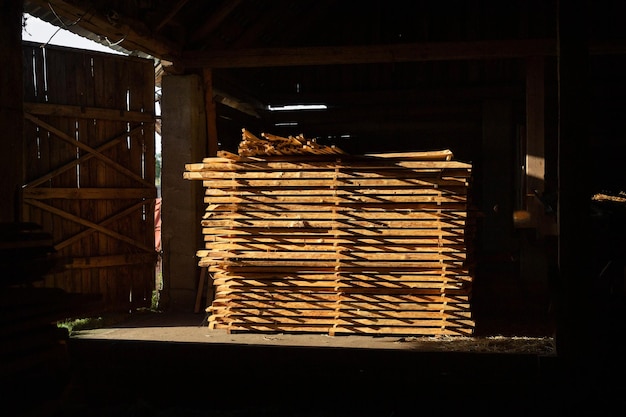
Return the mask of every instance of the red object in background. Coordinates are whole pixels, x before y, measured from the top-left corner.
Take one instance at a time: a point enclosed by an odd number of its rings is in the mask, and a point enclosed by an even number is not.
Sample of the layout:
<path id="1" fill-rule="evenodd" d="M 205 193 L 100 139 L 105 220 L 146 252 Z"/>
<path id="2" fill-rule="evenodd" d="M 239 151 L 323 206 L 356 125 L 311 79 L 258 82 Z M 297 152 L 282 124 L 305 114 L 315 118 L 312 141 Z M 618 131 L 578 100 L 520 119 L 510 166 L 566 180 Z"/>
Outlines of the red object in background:
<path id="1" fill-rule="evenodd" d="M 155 218 L 154 222 L 155 228 L 155 249 L 159 254 L 162 250 L 161 241 L 161 198 L 156 198 L 154 214 Z"/>

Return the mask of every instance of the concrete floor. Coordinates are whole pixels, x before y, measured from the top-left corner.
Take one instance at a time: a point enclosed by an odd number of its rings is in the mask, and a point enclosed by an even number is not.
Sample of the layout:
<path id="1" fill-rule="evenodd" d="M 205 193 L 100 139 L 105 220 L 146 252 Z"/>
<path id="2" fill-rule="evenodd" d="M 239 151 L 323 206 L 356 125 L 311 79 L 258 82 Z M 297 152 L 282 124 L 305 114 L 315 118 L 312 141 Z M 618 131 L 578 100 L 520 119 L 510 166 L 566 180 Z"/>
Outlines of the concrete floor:
<path id="1" fill-rule="evenodd" d="M 139 312 L 119 322 L 97 329 L 77 331 L 72 334 L 74 340 L 131 341 L 220 344 L 259 346 L 276 346 L 360 349 L 409 350 L 423 351 L 493 353 L 514 353 L 544 355 L 554 354 L 554 339 L 548 335 L 527 336 L 522 331 L 519 336 L 506 336 L 496 333 L 473 337 L 444 337 L 426 336 L 420 337 L 351 335 L 331 336 L 323 334 L 243 333 L 228 334 L 224 329 L 210 330 L 203 314 L 179 313 Z"/>
<path id="2" fill-rule="evenodd" d="M 493 334 L 471 338 L 422 338 L 265 334 L 230 334 L 207 329 L 200 314 L 142 313 L 99 329 L 80 331 L 70 336 L 67 346 L 71 366 L 66 378 L 60 374 L 61 388 L 58 395 L 50 394 L 46 406 L 49 413 L 29 414 L 33 416 L 72 417 L 124 417 L 128 416 L 189 417 L 211 416 L 228 417 L 266 416 L 277 417 L 300 417 L 351 416 L 368 417 L 490 415 L 498 416 L 621 415 L 604 412 L 615 403 L 626 411 L 626 402 L 621 394 L 623 386 L 596 380 L 582 383 L 563 370 L 560 359 L 553 353 L 552 338 L 530 336 L 510 337 Z M 40 391 L 22 392 L 24 401 L 53 391 L 46 385 Z M 594 409 L 593 414 L 577 413 L 590 403 Z M 34 381 L 25 381 L 25 386 L 33 386 Z"/>
<path id="3" fill-rule="evenodd" d="M 480 411 L 489 415 L 538 415 L 537 410 L 551 410 L 559 406 L 553 401 L 545 402 L 558 376 L 551 338 L 533 337 L 515 338 L 496 336 L 473 338 L 438 338 L 257 334 L 228 334 L 223 331 L 209 330 L 200 314 L 145 313 L 103 328 L 76 332 L 71 336 L 68 345 L 72 366 L 72 376 L 58 404 L 56 416 L 162 416 L 289 416 L 294 417 L 351 416 L 456 415 Z"/>

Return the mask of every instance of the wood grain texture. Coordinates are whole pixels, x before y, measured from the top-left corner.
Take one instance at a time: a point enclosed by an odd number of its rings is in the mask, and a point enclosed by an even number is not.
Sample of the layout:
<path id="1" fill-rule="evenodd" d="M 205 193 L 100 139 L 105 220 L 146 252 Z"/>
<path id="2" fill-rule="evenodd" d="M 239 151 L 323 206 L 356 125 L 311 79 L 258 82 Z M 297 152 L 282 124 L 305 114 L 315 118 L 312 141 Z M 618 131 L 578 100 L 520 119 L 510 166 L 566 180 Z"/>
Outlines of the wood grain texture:
<path id="1" fill-rule="evenodd" d="M 300 151 L 307 139 L 301 136 L 284 138 L 265 133 L 260 138 L 244 130 L 239 155 L 220 153 L 199 163 L 187 164 L 183 178 L 202 181 L 205 188 L 206 213 L 200 223 L 206 247 L 197 251 L 199 263 L 212 277 L 215 297 L 207 311 L 209 328 L 240 332 L 306 332 L 336 334 L 472 335 L 474 324 L 470 304 L 473 276 L 471 244 L 475 226 L 470 193 L 471 165 L 454 160 L 449 150 L 357 156 Z M 262 157 L 261 146 L 276 148 L 282 146 L 283 156 L 272 152 Z"/>

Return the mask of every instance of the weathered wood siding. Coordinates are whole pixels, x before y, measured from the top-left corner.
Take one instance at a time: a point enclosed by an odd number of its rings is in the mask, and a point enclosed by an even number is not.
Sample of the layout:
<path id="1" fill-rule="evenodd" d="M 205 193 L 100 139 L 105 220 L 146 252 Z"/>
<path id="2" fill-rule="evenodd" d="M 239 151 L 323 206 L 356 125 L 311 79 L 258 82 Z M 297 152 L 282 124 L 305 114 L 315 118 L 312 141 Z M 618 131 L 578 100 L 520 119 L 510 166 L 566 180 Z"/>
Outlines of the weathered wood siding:
<path id="1" fill-rule="evenodd" d="M 40 225 L 53 235 L 55 248 L 66 261 L 67 270 L 45 277 L 45 287 L 59 287 L 69 292 L 102 294 L 107 309 L 126 309 L 150 305 L 154 282 L 156 255 L 154 241 L 155 158 L 154 123 L 154 71 L 152 61 L 147 60 L 58 47 L 44 47 L 25 43 L 23 48 L 24 70 L 24 139 L 25 183 L 23 187 L 23 219 Z"/>

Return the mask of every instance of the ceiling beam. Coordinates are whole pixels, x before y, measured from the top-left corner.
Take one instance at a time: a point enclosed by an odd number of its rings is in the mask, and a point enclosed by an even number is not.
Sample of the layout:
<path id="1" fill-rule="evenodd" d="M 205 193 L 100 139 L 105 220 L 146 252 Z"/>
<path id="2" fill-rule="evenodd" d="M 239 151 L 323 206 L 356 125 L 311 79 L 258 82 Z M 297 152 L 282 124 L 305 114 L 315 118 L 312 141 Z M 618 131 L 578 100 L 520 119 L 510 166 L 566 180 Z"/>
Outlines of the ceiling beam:
<path id="1" fill-rule="evenodd" d="M 179 0 L 177 3 L 168 13 L 156 26 L 154 30 L 158 32 L 175 17 L 178 12 L 184 7 L 189 0 Z"/>
<path id="2" fill-rule="evenodd" d="M 293 66 L 323 65 L 363 64 L 374 63 L 464 60 L 518 58 L 533 56 L 556 56 L 556 41 L 552 39 L 533 39 L 531 40 L 509 40 L 462 42 L 443 42 L 356 46 L 275 48 L 237 49 L 183 52 L 176 64 L 186 68 L 243 68 Z"/>
<path id="3" fill-rule="evenodd" d="M 201 40 L 214 31 L 240 4 L 242 0 L 232 0 L 224 3 L 227 3 L 220 8 L 220 9 L 208 16 L 206 22 L 194 33 L 190 37 L 190 42 L 197 42 Z"/>
<path id="4" fill-rule="evenodd" d="M 302 104 L 325 104 L 354 107 L 398 103 L 426 103 L 430 105 L 434 103 L 444 103 L 482 100 L 486 98 L 524 98 L 524 84 L 495 84 L 488 86 L 470 86 L 438 87 L 391 90 L 328 92 L 323 92 L 292 94 L 268 94 L 262 95 L 269 105 Z"/>
<path id="5" fill-rule="evenodd" d="M 51 22 L 56 25 L 75 23 L 66 28 L 71 31 L 76 29 L 73 25 L 85 30 L 120 46 L 129 51 L 139 51 L 158 58 L 169 59 L 180 49 L 179 45 L 166 40 L 151 32 L 144 23 L 129 18 L 123 15 L 108 15 L 93 7 L 93 2 L 77 2 L 69 0 L 26 0 L 30 9 L 36 6 L 50 10 L 64 22 Z"/>

